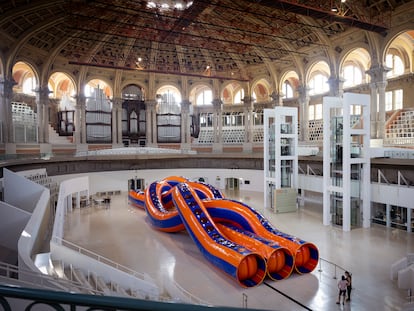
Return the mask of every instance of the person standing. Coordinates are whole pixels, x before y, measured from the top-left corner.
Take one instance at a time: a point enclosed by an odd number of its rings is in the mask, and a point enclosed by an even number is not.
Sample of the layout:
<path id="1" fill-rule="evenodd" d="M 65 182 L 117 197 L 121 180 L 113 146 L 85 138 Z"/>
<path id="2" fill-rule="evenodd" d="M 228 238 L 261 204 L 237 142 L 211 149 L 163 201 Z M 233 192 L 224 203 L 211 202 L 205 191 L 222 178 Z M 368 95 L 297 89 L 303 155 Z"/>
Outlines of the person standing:
<path id="1" fill-rule="evenodd" d="M 345 272 L 345 276 L 347 283 L 347 299 L 345 300 L 350 301 L 351 297 L 352 285 L 352 276 L 350 272 L 346 271 Z"/>
<path id="2" fill-rule="evenodd" d="M 342 298 L 342 304 L 346 303 L 345 302 L 346 297 L 347 285 L 346 277 L 343 274 L 341 278 L 341 279 L 338 283 L 339 294 L 338 299 L 336 303 L 339 304 L 341 303 L 341 296 Z"/>

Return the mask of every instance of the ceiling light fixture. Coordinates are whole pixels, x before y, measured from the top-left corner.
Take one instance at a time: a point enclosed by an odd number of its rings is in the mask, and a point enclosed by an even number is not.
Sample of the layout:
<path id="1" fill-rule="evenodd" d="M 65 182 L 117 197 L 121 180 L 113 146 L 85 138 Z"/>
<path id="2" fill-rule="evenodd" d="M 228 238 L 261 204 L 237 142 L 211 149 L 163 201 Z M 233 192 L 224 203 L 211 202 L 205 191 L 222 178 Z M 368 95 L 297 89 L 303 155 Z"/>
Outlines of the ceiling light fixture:
<path id="1" fill-rule="evenodd" d="M 177 10 L 181 11 L 186 9 L 190 7 L 193 3 L 193 1 L 179 0 L 173 1 L 175 0 L 153 0 L 147 2 L 147 8 L 151 9 L 155 9 L 160 11 Z"/>

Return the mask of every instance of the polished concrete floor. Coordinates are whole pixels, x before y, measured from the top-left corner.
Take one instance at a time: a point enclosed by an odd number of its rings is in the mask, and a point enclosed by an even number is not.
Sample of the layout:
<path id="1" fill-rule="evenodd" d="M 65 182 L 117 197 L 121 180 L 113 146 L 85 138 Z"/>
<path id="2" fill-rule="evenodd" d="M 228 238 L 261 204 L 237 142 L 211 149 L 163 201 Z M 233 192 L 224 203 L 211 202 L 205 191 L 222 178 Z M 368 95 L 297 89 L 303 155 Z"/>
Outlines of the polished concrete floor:
<path id="1" fill-rule="evenodd" d="M 319 204 L 307 203 L 296 212 L 276 214 L 263 209 L 263 197 L 261 193 L 240 191 L 226 194 L 226 196 L 242 201 L 258 210 L 279 230 L 316 244 L 319 249 L 321 258 L 318 268 L 309 274 L 303 275 L 293 274 L 287 279 L 277 282 L 266 279 L 264 283 L 256 287 L 247 289 L 239 287 L 236 282 L 217 269 L 204 258 L 186 232 L 178 233 L 164 233 L 153 229 L 148 222 L 145 212 L 128 204 L 126 192 L 113 197 L 109 209 L 99 206 L 77 209 L 67 215 L 64 238 L 81 246 L 137 271 L 148 273 L 167 293 L 169 285 L 174 282 L 198 298 L 200 302 L 218 306 L 227 306 L 281 310 L 400 310 L 407 301 L 407 292 L 397 288 L 396 282 L 390 280 L 390 265 L 410 253 L 414 253 L 414 234 L 375 225 L 368 229 L 355 229 L 350 232 L 344 232 L 339 228 L 322 225 L 322 208 Z M 349 270 L 353 276 L 353 288 L 351 300 L 343 305 L 336 305 L 338 292 L 337 283 L 344 269 Z"/>

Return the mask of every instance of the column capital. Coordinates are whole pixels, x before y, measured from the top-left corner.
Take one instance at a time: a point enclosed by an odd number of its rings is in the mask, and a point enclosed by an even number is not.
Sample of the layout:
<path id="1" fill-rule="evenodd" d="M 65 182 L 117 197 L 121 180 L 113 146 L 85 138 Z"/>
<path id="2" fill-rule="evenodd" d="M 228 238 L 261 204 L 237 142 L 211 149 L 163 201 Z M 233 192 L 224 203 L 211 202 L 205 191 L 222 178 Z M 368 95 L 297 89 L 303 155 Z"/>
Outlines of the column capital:
<path id="1" fill-rule="evenodd" d="M 155 109 L 157 102 L 155 99 L 150 99 L 145 101 L 145 105 L 150 109 Z"/>
<path id="2" fill-rule="evenodd" d="M 392 68 L 387 67 L 382 65 L 372 65 L 366 72 L 367 74 L 371 76 L 371 81 L 374 82 L 379 82 L 386 81 L 387 79 L 386 75 Z"/>
<path id="3" fill-rule="evenodd" d="M 282 92 L 278 92 L 274 91 L 268 96 L 271 98 L 272 102 L 272 104 L 274 107 L 279 106 L 283 106 L 283 104 L 282 99 L 284 95 Z"/>
<path id="4" fill-rule="evenodd" d="M 82 94 L 84 93 L 78 94 L 74 96 L 74 97 L 76 101 L 76 107 L 80 108 L 82 108 L 80 109 L 85 108 L 86 104 L 86 98 L 84 94 Z"/>
<path id="5" fill-rule="evenodd" d="M 186 112 L 188 113 L 190 110 L 191 102 L 187 99 L 185 99 L 181 101 L 181 110 L 183 113 Z"/>
<path id="6" fill-rule="evenodd" d="M 123 102 L 122 98 L 116 97 L 117 98 L 113 98 L 111 101 L 113 105 L 113 108 L 122 108 L 122 102 Z"/>
<path id="7" fill-rule="evenodd" d="M 310 97 L 309 94 L 310 88 L 306 85 L 299 85 L 297 89 L 299 95 L 299 99 L 300 99 L 302 103 L 308 101 Z"/>
<path id="8" fill-rule="evenodd" d="M 13 79 L 6 79 L 0 78 L 0 93 L 6 94 L 4 93 L 8 92 L 12 92 L 13 86 L 17 84 Z"/>
<path id="9" fill-rule="evenodd" d="M 52 93 L 47 86 L 41 87 L 43 86 L 39 86 L 33 91 L 40 97 L 49 97 L 49 94 Z"/>
<path id="10" fill-rule="evenodd" d="M 342 77 L 330 76 L 327 82 L 329 86 L 330 94 L 332 96 L 341 96 L 343 92 L 343 85 L 345 81 Z"/>
<path id="11" fill-rule="evenodd" d="M 220 110 L 223 103 L 221 99 L 217 98 L 215 99 L 213 99 L 212 103 L 214 108 L 217 110 Z"/>

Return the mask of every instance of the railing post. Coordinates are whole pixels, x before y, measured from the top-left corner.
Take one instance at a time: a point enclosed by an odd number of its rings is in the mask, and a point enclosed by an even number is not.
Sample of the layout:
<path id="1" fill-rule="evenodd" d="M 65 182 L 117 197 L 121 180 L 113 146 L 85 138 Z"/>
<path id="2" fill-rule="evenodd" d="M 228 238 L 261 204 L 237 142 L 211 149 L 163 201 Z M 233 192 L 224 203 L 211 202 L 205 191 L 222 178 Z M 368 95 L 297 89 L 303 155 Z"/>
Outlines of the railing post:
<path id="1" fill-rule="evenodd" d="M 319 270 L 317 271 L 322 272 L 323 271 L 322 268 L 322 261 L 320 258 L 319 263 Z"/>
<path id="2" fill-rule="evenodd" d="M 247 309 L 248 305 L 247 307 L 247 302 L 248 296 L 244 293 L 242 294 L 243 300 L 242 304 L 243 308 Z"/>
<path id="3" fill-rule="evenodd" d="M 334 268 L 334 275 L 333 279 L 337 279 L 336 273 L 337 269 L 337 265 L 335 263 Z"/>

